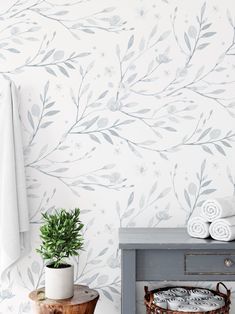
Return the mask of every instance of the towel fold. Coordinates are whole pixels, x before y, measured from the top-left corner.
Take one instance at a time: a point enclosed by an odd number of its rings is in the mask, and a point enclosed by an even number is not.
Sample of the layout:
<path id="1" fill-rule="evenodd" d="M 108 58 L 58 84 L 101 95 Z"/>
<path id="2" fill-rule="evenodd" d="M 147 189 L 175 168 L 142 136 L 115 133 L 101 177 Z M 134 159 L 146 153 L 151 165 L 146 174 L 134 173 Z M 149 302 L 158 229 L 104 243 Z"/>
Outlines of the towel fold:
<path id="1" fill-rule="evenodd" d="M 188 295 L 188 291 L 186 289 L 178 287 L 170 289 L 170 292 L 174 294 L 179 297 L 183 297 Z"/>
<path id="2" fill-rule="evenodd" d="M 196 298 L 207 298 L 214 295 L 213 294 L 211 291 L 210 291 L 206 289 L 197 288 L 197 289 L 190 290 L 190 296 Z"/>
<path id="3" fill-rule="evenodd" d="M 184 312 L 200 312 L 203 310 L 200 307 L 192 305 L 184 304 L 183 305 L 179 305 L 177 310 Z"/>
<path id="4" fill-rule="evenodd" d="M 223 241 L 230 241 L 235 240 L 235 216 L 231 216 L 233 217 L 222 218 L 212 222 L 209 229 L 211 237 L 216 240 Z"/>
<path id="5" fill-rule="evenodd" d="M 225 197 L 223 198 L 209 199 L 204 202 L 201 208 L 200 215 L 203 219 L 207 221 L 212 222 L 217 219 L 235 215 L 235 197 Z"/>
<path id="6" fill-rule="evenodd" d="M 179 305 L 183 305 L 188 303 L 185 302 L 185 299 L 181 297 L 174 297 L 176 298 L 171 298 L 167 300 L 167 306 L 168 306 L 167 308 L 171 310 L 177 310 Z"/>
<path id="7" fill-rule="evenodd" d="M 204 311 L 206 312 L 209 311 L 217 309 L 221 307 L 219 304 L 208 300 L 203 300 L 199 301 L 192 301 L 192 303 L 189 303 L 194 306 L 199 307 Z"/>
<path id="8" fill-rule="evenodd" d="M 218 304 L 221 308 L 222 307 L 225 305 L 225 301 L 223 297 L 216 295 L 213 296 L 208 298 L 208 302 L 209 300 L 210 302 Z"/>
<path id="9" fill-rule="evenodd" d="M 205 311 L 210 311 L 218 309 L 221 307 L 218 303 L 208 301 L 204 301 L 203 303 L 202 301 L 200 307 Z"/>
<path id="10" fill-rule="evenodd" d="M 12 82 L 5 80 L 0 80 L 0 144 L 1 148 L 0 161 L 0 276 L 3 278 L 4 273 L 19 259 L 28 247 L 28 242 L 29 238 L 27 233 L 29 229 L 28 209 L 25 182 L 25 174 L 20 122 L 19 118 L 18 105 L 15 86 Z"/>
<path id="11" fill-rule="evenodd" d="M 169 298 L 176 297 L 176 293 L 175 295 L 170 289 L 168 290 L 166 290 L 160 291 L 154 294 L 156 297 L 165 298 L 165 299 Z"/>
<path id="12" fill-rule="evenodd" d="M 158 306 L 164 309 L 167 309 L 168 307 L 168 305 L 167 300 L 162 299 L 164 298 L 156 298 L 158 297 L 154 298 L 154 303 Z"/>
<path id="13" fill-rule="evenodd" d="M 201 238 L 207 238 L 210 236 L 209 229 L 210 223 L 206 221 L 201 217 L 191 217 L 188 222 L 187 225 L 187 230 L 188 234 L 192 237 Z"/>
<path id="14" fill-rule="evenodd" d="M 200 297 L 194 296 L 190 296 L 184 299 L 190 304 L 193 302 L 199 302 L 204 300 L 208 300 L 211 298 L 209 297 Z"/>

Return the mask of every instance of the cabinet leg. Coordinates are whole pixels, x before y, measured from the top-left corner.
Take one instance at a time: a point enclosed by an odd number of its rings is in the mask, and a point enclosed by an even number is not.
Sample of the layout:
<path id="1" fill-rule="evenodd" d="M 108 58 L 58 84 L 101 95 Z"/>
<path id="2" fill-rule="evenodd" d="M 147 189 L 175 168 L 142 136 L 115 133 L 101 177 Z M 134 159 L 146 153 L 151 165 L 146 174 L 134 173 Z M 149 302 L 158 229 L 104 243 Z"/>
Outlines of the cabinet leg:
<path id="1" fill-rule="evenodd" d="M 121 264 L 122 273 L 121 277 L 122 281 L 121 300 L 121 313 L 124 314 L 136 314 L 136 251 L 134 250 L 124 250 L 126 249 L 122 250 L 122 257 L 121 261 L 122 265 Z"/>

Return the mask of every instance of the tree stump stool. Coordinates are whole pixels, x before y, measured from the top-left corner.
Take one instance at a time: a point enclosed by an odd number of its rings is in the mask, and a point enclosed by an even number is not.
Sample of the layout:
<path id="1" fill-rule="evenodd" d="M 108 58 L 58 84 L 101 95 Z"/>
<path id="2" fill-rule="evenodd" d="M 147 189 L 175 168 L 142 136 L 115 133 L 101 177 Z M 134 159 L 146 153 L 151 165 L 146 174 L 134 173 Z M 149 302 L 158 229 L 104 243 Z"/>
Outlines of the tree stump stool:
<path id="1" fill-rule="evenodd" d="M 33 291 L 29 295 L 30 299 L 35 302 L 36 308 L 36 313 L 39 314 L 93 314 L 96 306 L 96 304 L 99 298 L 99 293 L 95 290 L 89 289 L 89 287 L 81 285 L 74 285 L 74 295 L 72 298 L 61 300 L 54 300 L 45 298 L 45 289 L 43 288 Z"/>

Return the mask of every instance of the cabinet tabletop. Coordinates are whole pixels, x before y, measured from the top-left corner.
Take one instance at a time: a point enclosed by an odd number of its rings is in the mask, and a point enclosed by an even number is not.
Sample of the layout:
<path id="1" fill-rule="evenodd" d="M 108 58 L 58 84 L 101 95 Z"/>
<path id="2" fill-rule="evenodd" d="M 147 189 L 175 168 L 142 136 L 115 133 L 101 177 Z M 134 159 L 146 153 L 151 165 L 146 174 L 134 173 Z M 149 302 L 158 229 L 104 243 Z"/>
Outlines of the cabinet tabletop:
<path id="1" fill-rule="evenodd" d="M 93 300 L 99 296 L 98 292 L 95 290 L 91 289 L 87 286 L 81 285 L 74 285 L 74 295 L 72 298 L 60 300 L 54 300 L 46 298 L 45 297 L 45 289 L 44 287 L 33 291 L 29 294 L 29 298 L 34 301 L 38 303 L 41 303 L 51 305 L 64 305 L 68 306 L 70 305 L 72 306 L 89 302 Z"/>
<path id="2" fill-rule="evenodd" d="M 235 249 L 235 241 L 228 242 L 216 241 L 210 238 L 204 239 L 193 238 L 188 235 L 186 228 L 119 228 L 119 248 L 124 249 L 192 249 L 213 249 L 228 250 Z"/>

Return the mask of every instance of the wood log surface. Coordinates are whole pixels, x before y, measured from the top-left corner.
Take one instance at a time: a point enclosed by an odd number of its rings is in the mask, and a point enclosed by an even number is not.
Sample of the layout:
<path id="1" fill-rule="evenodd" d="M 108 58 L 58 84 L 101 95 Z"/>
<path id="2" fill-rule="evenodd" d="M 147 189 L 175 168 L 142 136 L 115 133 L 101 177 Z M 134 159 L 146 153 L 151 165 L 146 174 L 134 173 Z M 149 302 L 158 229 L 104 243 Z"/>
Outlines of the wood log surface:
<path id="1" fill-rule="evenodd" d="M 54 300 L 45 298 L 45 289 L 43 288 L 33 291 L 29 295 L 30 299 L 35 302 L 36 313 L 39 314 L 93 314 L 95 310 L 96 304 L 99 298 L 99 295 L 97 291 L 89 288 L 89 287 L 81 285 L 74 285 L 74 295 L 72 298 L 61 300 Z"/>

